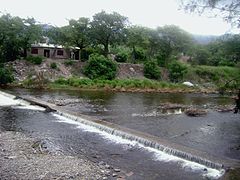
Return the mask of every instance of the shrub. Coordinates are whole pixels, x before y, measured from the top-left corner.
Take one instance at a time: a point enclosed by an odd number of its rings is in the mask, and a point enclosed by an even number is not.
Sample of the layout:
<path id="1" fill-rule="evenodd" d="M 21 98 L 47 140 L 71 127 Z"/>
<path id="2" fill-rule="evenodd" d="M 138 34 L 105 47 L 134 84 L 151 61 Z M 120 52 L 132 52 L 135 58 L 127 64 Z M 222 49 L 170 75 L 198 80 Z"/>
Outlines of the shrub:
<path id="1" fill-rule="evenodd" d="M 8 69 L 3 68 L 5 67 L 0 67 L 0 85 L 3 85 L 13 82 L 14 78 L 10 70 Z"/>
<path id="2" fill-rule="evenodd" d="M 38 65 L 42 63 L 43 59 L 43 57 L 39 56 L 29 56 L 25 59 L 28 61 L 34 64 Z"/>
<path id="3" fill-rule="evenodd" d="M 126 62 L 128 58 L 128 54 L 125 52 L 120 52 L 116 54 L 115 59 L 117 62 Z"/>
<path id="4" fill-rule="evenodd" d="M 53 61 L 50 65 L 50 66 L 52 69 L 56 69 L 57 68 L 57 64 L 54 62 Z"/>
<path id="5" fill-rule="evenodd" d="M 63 63 L 67 66 L 72 66 L 74 63 L 74 61 L 72 60 L 68 60 Z"/>
<path id="6" fill-rule="evenodd" d="M 160 72 L 160 68 L 158 66 L 156 61 L 151 60 L 151 61 L 146 62 L 144 65 L 144 76 L 150 79 L 159 79 L 161 77 Z"/>
<path id="7" fill-rule="evenodd" d="M 179 82 L 187 72 L 187 67 L 183 64 L 177 61 L 173 61 L 173 62 L 169 64 L 168 68 L 169 72 L 169 77 L 172 82 Z"/>
<path id="8" fill-rule="evenodd" d="M 96 54 L 92 54 L 94 55 L 91 55 L 89 60 L 87 64 L 84 68 L 83 71 L 85 75 L 91 79 L 106 79 L 111 80 L 115 78 L 117 71 L 117 64 L 112 61 L 101 55 Z"/>
<path id="9" fill-rule="evenodd" d="M 133 51 L 134 59 L 137 61 L 145 61 L 146 59 L 146 55 L 143 49 L 139 48 L 136 48 L 134 52 Z"/>

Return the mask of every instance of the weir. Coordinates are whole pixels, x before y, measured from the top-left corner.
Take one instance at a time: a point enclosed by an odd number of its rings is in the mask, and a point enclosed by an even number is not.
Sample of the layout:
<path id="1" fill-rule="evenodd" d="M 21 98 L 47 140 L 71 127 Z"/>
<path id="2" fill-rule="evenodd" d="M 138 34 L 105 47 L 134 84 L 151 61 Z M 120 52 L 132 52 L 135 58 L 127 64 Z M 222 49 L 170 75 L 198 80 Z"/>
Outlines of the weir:
<path id="1" fill-rule="evenodd" d="M 146 147 L 149 147 L 180 158 L 203 165 L 209 168 L 220 170 L 226 169 L 230 167 L 234 167 L 239 162 L 235 162 L 235 160 L 223 158 L 218 158 L 208 154 L 205 152 L 200 151 L 184 146 L 174 143 L 168 141 L 155 136 L 134 130 L 123 127 L 112 123 L 97 119 L 64 109 L 63 107 L 59 107 L 53 104 L 31 97 L 22 97 L 20 98 L 31 103 L 32 104 L 40 106 L 52 111 L 57 114 L 88 126 L 94 127 L 102 131 L 112 135 L 120 137 L 127 140 L 134 141 Z"/>

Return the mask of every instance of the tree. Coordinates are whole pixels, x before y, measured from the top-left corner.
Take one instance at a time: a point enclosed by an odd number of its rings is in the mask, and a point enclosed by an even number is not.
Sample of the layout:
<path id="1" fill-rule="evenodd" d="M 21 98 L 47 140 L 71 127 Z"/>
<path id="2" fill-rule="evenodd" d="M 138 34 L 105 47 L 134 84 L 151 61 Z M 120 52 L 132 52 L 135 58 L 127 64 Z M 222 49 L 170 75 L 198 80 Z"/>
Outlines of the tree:
<path id="1" fill-rule="evenodd" d="M 193 61 L 198 64 L 201 65 L 208 65 L 209 62 L 208 62 L 210 58 L 210 52 L 204 47 L 198 46 L 195 50 L 195 52 L 193 56 Z"/>
<path id="2" fill-rule="evenodd" d="M 77 20 L 72 19 L 70 20 L 69 21 L 69 25 L 62 29 L 64 34 L 65 34 L 66 39 L 65 44 L 69 46 L 75 46 L 80 48 L 80 54 L 79 56 L 81 60 L 81 58 L 83 50 L 90 44 L 89 32 L 90 28 L 90 21 L 88 18 L 82 17 Z"/>
<path id="3" fill-rule="evenodd" d="M 167 45 L 171 51 L 186 53 L 187 49 L 191 46 L 192 42 L 193 42 L 192 37 L 189 33 L 183 30 L 177 26 L 173 25 L 166 25 L 162 27 L 160 27 L 157 29 L 160 37 L 163 40 L 167 43 Z"/>
<path id="4" fill-rule="evenodd" d="M 21 50 L 21 43 L 22 37 L 21 33 L 23 30 L 24 24 L 21 18 L 17 17 L 13 17 L 9 14 L 5 14 L 0 17 L 0 58 L 1 62 L 10 61 L 17 59 L 17 58 L 20 54 Z"/>
<path id="5" fill-rule="evenodd" d="M 109 14 L 104 11 L 101 12 L 96 14 L 95 14 L 91 23 L 91 36 L 95 42 L 104 46 L 104 55 L 107 56 L 109 52 L 109 45 L 113 45 L 117 43 L 123 39 L 125 35 L 125 28 L 127 24 L 127 18 L 115 12 L 111 14 Z"/>
<path id="6" fill-rule="evenodd" d="M 59 27 L 51 26 L 46 29 L 45 29 L 43 34 L 48 38 L 49 42 L 49 43 L 54 44 L 65 44 L 67 42 L 66 31 L 66 26 L 62 27 Z"/>
<path id="7" fill-rule="evenodd" d="M 42 35 L 42 30 L 40 26 L 41 25 L 37 25 L 35 19 L 31 18 L 27 18 L 29 19 L 24 19 L 23 22 L 24 23 L 23 28 L 21 34 L 21 41 L 20 39 L 21 47 L 22 47 L 24 51 L 23 56 L 26 57 L 27 55 L 27 51 L 35 41 L 39 41 L 41 39 Z"/>
<path id="8" fill-rule="evenodd" d="M 240 62 L 240 36 L 239 34 L 237 35 L 233 35 L 227 39 L 224 43 L 224 46 L 226 54 L 230 60 L 234 63 L 236 63 Z"/>
<path id="9" fill-rule="evenodd" d="M 147 28 L 139 26 L 131 26 L 131 27 L 127 29 L 127 44 L 132 50 L 132 61 L 135 62 L 137 60 L 138 56 L 138 52 L 137 48 L 144 49 L 146 49 L 148 45 L 148 43 Z"/>
<path id="10" fill-rule="evenodd" d="M 185 54 L 191 46 L 193 42 L 192 37 L 190 34 L 185 31 L 181 29 L 177 26 L 173 25 L 165 25 L 167 26 L 157 28 L 157 31 L 160 38 L 159 42 L 160 44 L 159 52 L 157 56 L 158 61 L 159 65 L 163 66 L 167 66 L 170 56 L 174 54 L 183 53 Z"/>
<path id="11" fill-rule="evenodd" d="M 236 27 L 240 28 L 240 5 L 239 0 L 181 0 L 181 5 L 184 10 L 188 12 L 196 12 L 200 14 L 204 13 L 205 12 L 210 12 L 215 16 L 221 16 L 223 19 L 224 20 L 230 23 L 234 26 L 238 26 Z"/>

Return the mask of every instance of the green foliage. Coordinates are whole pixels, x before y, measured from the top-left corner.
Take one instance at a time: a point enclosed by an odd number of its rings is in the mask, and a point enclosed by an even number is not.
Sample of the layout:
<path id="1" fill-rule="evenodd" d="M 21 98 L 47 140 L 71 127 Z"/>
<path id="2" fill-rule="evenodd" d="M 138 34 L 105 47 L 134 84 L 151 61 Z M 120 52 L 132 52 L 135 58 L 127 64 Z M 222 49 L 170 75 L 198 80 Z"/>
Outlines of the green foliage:
<path id="1" fill-rule="evenodd" d="M 123 62 L 123 63 L 127 61 L 128 57 L 128 54 L 125 52 L 120 52 L 116 54 L 115 59 L 117 62 Z"/>
<path id="2" fill-rule="evenodd" d="M 148 61 L 144 63 L 144 76 L 150 79 L 159 79 L 161 76 L 160 68 L 158 66 L 156 61 L 154 60 L 150 60 L 152 61 Z"/>
<path id="3" fill-rule="evenodd" d="M 72 66 L 74 63 L 74 61 L 70 59 L 70 60 L 65 61 L 64 64 L 67 66 Z"/>
<path id="4" fill-rule="evenodd" d="M 232 68 L 235 64 L 234 63 L 223 58 L 218 62 L 218 66 L 232 66 Z"/>
<path id="5" fill-rule="evenodd" d="M 183 79 L 183 76 L 187 73 L 187 69 L 186 65 L 183 64 L 177 61 L 174 61 L 170 63 L 168 67 L 169 73 L 169 77 L 172 82 L 178 82 Z"/>
<path id="6" fill-rule="evenodd" d="M 143 49 L 141 48 L 136 48 L 133 52 L 134 59 L 137 61 L 145 61 L 146 59 L 146 55 Z"/>
<path id="7" fill-rule="evenodd" d="M 43 57 L 39 56 L 29 56 L 25 59 L 28 61 L 34 64 L 39 65 L 42 63 L 43 59 Z"/>
<path id="8" fill-rule="evenodd" d="M 192 36 L 187 32 L 183 30 L 177 26 L 173 25 L 167 25 L 163 27 L 159 27 L 157 30 L 160 35 L 161 39 L 161 41 L 163 41 L 165 46 L 171 51 L 169 52 L 181 52 L 186 53 L 188 48 L 193 44 Z"/>
<path id="9" fill-rule="evenodd" d="M 95 55 L 91 55 L 89 60 L 84 68 L 84 74 L 90 78 L 91 79 L 106 79 L 110 80 L 115 78 L 117 71 L 117 64 L 112 61 L 101 55 L 93 54 Z"/>
<path id="10" fill-rule="evenodd" d="M 5 14 L 0 17 L 0 58 L 1 62 L 12 61 L 17 59 L 22 55 L 26 57 L 27 49 L 29 49 L 31 45 L 34 41 L 39 39 L 41 36 L 41 30 L 40 26 L 36 24 L 35 20 L 31 18 L 27 19 L 22 19 L 18 17 L 13 17 L 9 14 Z"/>
<path id="11" fill-rule="evenodd" d="M 209 51 L 203 48 L 197 48 L 193 57 L 193 62 L 197 63 L 195 64 L 203 65 L 207 65 L 209 63 L 209 59 L 210 55 Z"/>
<path id="12" fill-rule="evenodd" d="M 93 41 L 104 46 L 104 55 L 107 56 L 109 52 L 109 45 L 113 45 L 121 42 L 124 38 L 125 33 L 125 29 L 127 22 L 127 18 L 115 12 L 109 14 L 104 11 L 101 12 L 96 14 L 95 14 L 91 23 L 91 36 Z"/>
<path id="13" fill-rule="evenodd" d="M 197 66 L 193 68 L 193 70 L 196 74 L 197 75 L 206 81 L 213 82 L 223 82 L 232 79 L 234 79 L 240 75 L 239 72 L 238 68 L 229 67 L 223 66 L 216 67 L 206 66 Z"/>
<path id="14" fill-rule="evenodd" d="M 3 85 L 13 82 L 14 78 L 11 71 L 10 70 L 3 67 L 0 67 L 0 85 Z"/>
<path id="15" fill-rule="evenodd" d="M 57 64 L 54 62 L 53 61 L 50 65 L 51 68 L 53 69 L 57 69 Z"/>
<path id="16" fill-rule="evenodd" d="M 88 79 L 82 79 L 74 77 L 68 79 L 60 78 L 54 82 L 54 83 L 50 86 L 59 88 L 61 87 L 65 88 L 69 88 L 69 86 L 73 87 L 91 89 L 101 89 L 124 90 L 144 89 L 147 90 L 147 89 L 152 90 L 157 90 L 170 89 L 168 90 L 175 89 L 179 89 L 183 90 L 184 89 L 188 89 L 187 87 L 181 84 L 172 83 L 155 81 L 147 79 L 139 80 L 141 79 L 130 79 L 120 80 L 118 79 L 110 80 L 94 79 L 96 80 Z"/>

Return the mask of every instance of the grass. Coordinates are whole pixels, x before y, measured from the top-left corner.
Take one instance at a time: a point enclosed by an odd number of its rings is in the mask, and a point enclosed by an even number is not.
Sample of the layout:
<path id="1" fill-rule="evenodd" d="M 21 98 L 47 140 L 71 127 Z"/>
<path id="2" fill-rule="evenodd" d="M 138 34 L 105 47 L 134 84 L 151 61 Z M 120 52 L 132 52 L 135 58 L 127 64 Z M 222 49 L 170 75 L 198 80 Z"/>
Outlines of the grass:
<path id="1" fill-rule="evenodd" d="M 190 81 L 196 84 L 196 83 L 199 84 L 210 83 L 214 85 L 218 88 L 234 89 L 238 89 L 240 77 L 240 68 L 235 67 L 219 66 L 194 66 L 192 67 L 188 67 L 188 73 L 185 75 L 184 80 Z"/>
<path id="2" fill-rule="evenodd" d="M 196 66 L 188 68 L 188 74 L 185 76 L 190 77 L 194 78 L 193 79 L 201 81 L 202 80 L 212 82 L 219 82 L 232 79 L 238 77 L 240 73 L 240 69 L 239 68 L 223 66 Z M 192 76 L 189 76 L 190 75 Z"/>
<path id="3" fill-rule="evenodd" d="M 150 80 L 146 79 L 129 79 L 121 80 L 117 79 L 113 80 L 98 80 L 84 79 L 73 77 L 68 79 L 60 78 L 53 83 L 52 83 L 48 86 L 51 88 L 66 88 L 73 87 L 71 88 L 90 89 L 103 89 L 108 90 L 129 91 L 177 91 L 175 90 L 182 91 L 193 91 L 194 89 L 195 88 L 190 88 L 184 85 L 180 84 L 171 83 L 167 82 Z"/>

